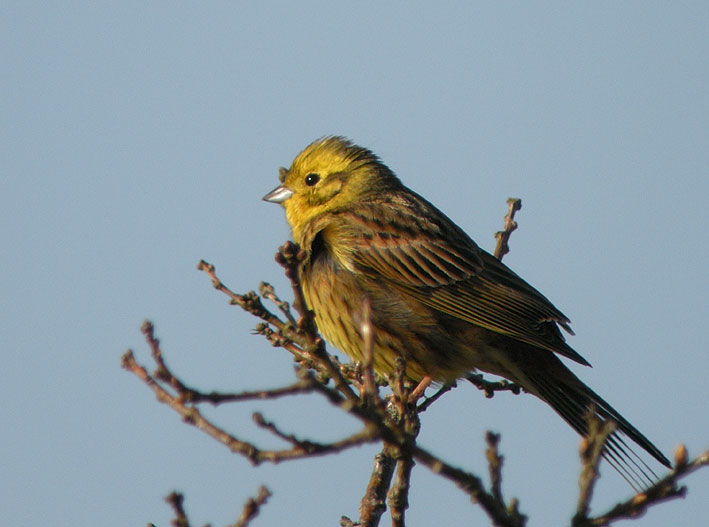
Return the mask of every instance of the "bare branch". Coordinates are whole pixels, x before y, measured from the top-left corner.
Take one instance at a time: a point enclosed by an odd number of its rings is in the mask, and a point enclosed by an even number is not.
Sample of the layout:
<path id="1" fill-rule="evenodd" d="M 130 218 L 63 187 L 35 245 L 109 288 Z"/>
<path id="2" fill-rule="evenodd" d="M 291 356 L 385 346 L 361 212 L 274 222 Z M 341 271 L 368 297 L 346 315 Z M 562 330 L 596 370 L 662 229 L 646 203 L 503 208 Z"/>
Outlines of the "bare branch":
<path id="1" fill-rule="evenodd" d="M 320 455 L 332 452 L 339 452 L 352 447 L 378 440 L 374 427 L 366 426 L 359 432 L 350 436 L 335 442 L 329 443 L 320 443 L 307 440 L 302 440 L 298 439 L 292 434 L 287 434 L 283 432 L 272 422 L 265 419 L 261 413 L 255 412 L 253 415 L 254 422 L 261 428 L 265 429 L 281 439 L 293 445 L 293 449 L 289 451 L 279 451 L 284 452 L 302 453 L 302 457 L 316 455 Z"/>
<path id="2" fill-rule="evenodd" d="M 423 402 L 418 405 L 417 410 L 419 414 L 424 412 L 437 400 L 444 394 L 457 386 L 457 384 L 454 380 L 453 382 L 446 383 L 442 386 L 439 389 L 436 393 L 429 397 L 425 397 Z"/>
<path id="3" fill-rule="evenodd" d="M 426 466 L 434 473 L 439 474 L 455 483 L 475 501 L 481 506 L 495 525 L 501 527 L 523 527 L 526 523 L 526 517 L 518 512 L 515 501 L 508 509 L 503 502 L 496 499 L 493 494 L 486 491 L 480 478 L 473 474 L 454 467 L 420 447 L 411 447 L 414 459 Z"/>
<path id="4" fill-rule="evenodd" d="M 298 321 L 299 334 L 305 338 L 304 349 L 310 354 L 319 360 L 326 371 L 332 378 L 337 389 L 354 405 L 358 403 L 358 397 L 348 385 L 340 369 L 334 364 L 326 351 L 323 339 L 319 336 L 313 314 L 307 307 L 299 277 L 299 266 L 305 256 L 304 252 L 295 244 L 290 241 L 280 247 L 275 259 L 285 269 L 286 275 L 291 283 L 295 299 L 293 304 L 295 309 L 300 313 L 301 317 Z"/>
<path id="5" fill-rule="evenodd" d="M 249 498 L 243 507 L 242 512 L 239 518 L 231 527 L 248 527 L 252 519 L 258 515 L 261 507 L 267 502 L 268 498 L 272 495 L 268 488 L 263 485 L 259 487 L 257 498 Z"/>
<path id="6" fill-rule="evenodd" d="M 216 271 L 213 265 L 201 259 L 197 266 L 197 269 L 203 271 L 210 277 L 213 287 L 227 295 L 233 305 L 237 305 L 246 311 L 272 325 L 280 330 L 285 328 L 286 324 L 264 307 L 258 295 L 253 291 L 242 295 L 236 294 L 223 284 L 220 279 L 216 276 Z"/>
<path id="7" fill-rule="evenodd" d="M 289 303 L 280 299 L 276 294 L 272 285 L 266 282 L 261 282 L 259 289 L 261 296 L 273 302 L 279 309 L 291 324 L 296 327 L 297 323 L 291 312 Z"/>
<path id="8" fill-rule="evenodd" d="M 378 525 L 382 514 L 386 511 L 386 496 L 390 485 L 396 462 L 397 450 L 395 446 L 385 443 L 382 451 L 377 454 L 374 459 L 374 465 L 365 494 L 361 501 L 359 509 L 359 520 L 358 524 L 362 527 L 374 527 Z"/>
<path id="9" fill-rule="evenodd" d="M 482 374 L 476 373 L 470 373 L 464 378 L 476 387 L 484 392 L 487 398 L 492 398 L 497 391 L 510 391 L 516 395 L 521 393 L 521 387 L 514 383 L 506 380 L 496 381 L 489 381 L 484 378 Z"/>
<path id="10" fill-rule="evenodd" d="M 658 481 L 651 487 L 623 502 L 616 505 L 606 512 L 598 516 L 589 518 L 577 525 L 584 527 L 605 527 L 618 520 L 636 518 L 643 515 L 649 507 L 672 499 L 681 498 L 686 495 L 686 487 L 678 487 L 677 484 L 680 480 L 699 469 L 709 465 L 709 449 L 687 463 L 685 446 L 680 444 L 676 453 L 676 465 L 670 473 Z"/>
<path id="11" fill-rule="evenodd" d="M 367 425 L 368 421 L 362 412 L 352 412 L 365 422 L 365 428 L 359 433 L 334 443 L 324 444 L 308 441 L 289 441 L 295 446 L 284 450 L 262 450 L 251 443 L 237 438 L 205 417 L 189 400 L 184 394 L 191 393 L 170 371 L 163 359 L 158 340 L 153 335 L 154 329 L 151 323 L 146 322 L 143 327 L 147 339 L 153 351 L 153 356 L 158 364 L 159 376 L 151 376 L 144 367 L 137 364 L 131 350 L 125 353 L 122 360 L 123 367 L 134 374 L 153 390 L 158 400 L 167 405 L 180 414 L 185 422 L 200 429 L 233 451 L 246 457 L 252 464 L 257 465 L 265 461 L 276 462 L 325 454 L 338 451 L 367 442 L 377 441 L 377 426 Z M 307 373 L 301 373 L 297 392 L 315 392 L 326 396 L 329 401 L 337 406 L 351 408 L 342 398 L 340 394 L 318 382 Z M 160 384 L 161 380 L 177 391 L 177 395 L 171 394 Z M 282 395 L 281 390 L 274 390 L 277 395 Z M 280 436 L 286 438 L 285 433 Z"/>
<path id="12" fill-rule="evenodd" d="M 164 500 L 171 505 L 175 514 L 175 519 L 170 523 L 175 527 L 190 527 L 189 521 L 183 506 L 184 497 L 181 493 L 175 492 L 171 492 Z"/>
<path id="13" fill-rule="evenodd" d="M 398 459 L 397 464 L 396 476 L 393 485 L 389 491 L 388 496 L 388 502 L 391 514 L 393 527 L 405 527 L 405 512 L 409 505 L 408 499 L 410 484 L 411 472 L 415 464 L 410 454 L 406 453 Z"/>
<path id="14" fill-rule="evenodd" d="M 495 237 L 497 240 L 497 245 L 493 254 L 497 259 L 502 260 L 505 255 L 509 252 L 508 242 L 511 234 L 518 226 L 514 219 L 516 212 L 521 209 L 522 205 L 521 199 L 517 198 L 507 198 L 508 212 L 504 219 L 504 225 L 503 230 L 495 233 Z"/>
<path id="15" fill-rule="evenodd" d="M 522 201 L 518 198 L 507 198 L 508 211 L 504 218 L 503 230 L 495 232 L 495 237 L 497 241 L 496 247 L 493 254 L 498 260 L 502 261 L 503 257 L 509 252 L 509 240 L 513 231 L 517 229 L 518 224 L 514 220 L 516 212 L 520 210 L 522 206 Z M 487 398 L 493 397 L 496 391 L 510 391 L 515 394 L 520 394 L 520 387 L 512 382 L 505 380 L 494 382 L 485 380 L 482 374 L 476 373 L 470 373 L 466 378 L 474 385 L 484 392 Z"/>
<path id="16" fill-rule="evenodd" d="M 491 493 L 495 500 L 501 503 L 504 503 L 501 486 L 502 476 L 501 470 L 503 462 L 503 458 L 498 451 L 498 446 L 500 439 L 500 435 L 489 431 L 486 434 L 486 440 L 488 447 L 486 450 L 486 457 L 488 462 L 491 485 Z"/>
<path id="17" fill-rule="evenodd" d="M 589 408 L 587 417 L 588 427 L 587 436 L 581 440 L 580 456 L 582 463 L 582 468 L 579 483 L 580 490 L 576 513 L 572 520 L 572 527 L 582 526 L 587 519 L 594 486 L 599 477 L 598 467 L 608 439 L 615 429 L 615 423 L 609 420 L 602 423 L 597 416 L 594 408 Z"/>

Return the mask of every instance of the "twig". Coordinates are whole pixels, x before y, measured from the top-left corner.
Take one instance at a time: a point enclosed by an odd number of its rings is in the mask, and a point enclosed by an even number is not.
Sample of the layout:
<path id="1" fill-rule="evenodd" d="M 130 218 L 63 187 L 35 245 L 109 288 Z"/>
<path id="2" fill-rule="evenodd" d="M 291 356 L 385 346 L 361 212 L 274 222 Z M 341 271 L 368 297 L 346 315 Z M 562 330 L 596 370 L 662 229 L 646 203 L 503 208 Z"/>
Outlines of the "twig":
<path id="1" fill-rule="evenodd" d="M 266 282 L 261 282 L 259 289 L 261 296 L 273 302 L 279 309 L 291 324 L 296 327 L 297 323 L 291 312 L 289 303 L 280 299 L 276 294 L 272 285 Z"/>
<path id="2" fill-rule="evenodd" d="M 153 336 L 153 325 L 147 321 L 144 325 L 144 333 L 153 350 L 153 356 L 159 363 L 160 378 L 151 376 L 146 369 L 137 363 L 131 350 L 125 353 L 122 360 L 123 367 L 134 374 L 152 389 L 159 401 L 167 405 L 180 414 L 185 422 L 198 428 L 229 448 L 233 452 L 243 455 L 253 464 L 257 465 L 265 461 L 272 462 L 309 457 L 330 453 L 378 439 L 377 428 L 370 425 L 366 415 L 361 411 L 353 413 L 364 421 L 366 426 L 361 432 L 337 442 L 326 444 L 307 441 L 296 442 L 292 448 L 281 450 L 262 450 L 249 442 L 241 440 L 210 421 L 182 395 L 181 390 L 185 390 L 184 385 L 171 372 L 163 360 L 158 340 Z M 318 382 L 308 372 L 299 374 L 303 392 L 316 392 L 326 396 L 331 403 L 337 406 L 351 408 L 342 398 L 340 394 Z M 165 382 L 178 391 L 178 395 L 172 395 L 159 382 Z"/>
<path id="3" fill-rule="evenodd" d="M 249 498 L 243 507 L 240 517 L 231 527 L 248 527 L 252 519 L 258 515 L 261 507 L 267 502 L 268 498 L 272 495 L 268 488 L 262 485 L 259 488 L 257 496 L 254 498 Z"/>
<path id="4" fill-rule="evenodd" d="M 184 496 L 178 492 L 171 492 L 164 500 L 171 505 L 175 514 L 175 519 L 170 522 L 175 527 L 189 527 L 190 524 L 183 506 Z"/>
<path id="5" fill-rule="evenodd" d="M 521 387 L 514 383 L 506 380 L 496 381 L 489 381 L 484 378 L 482 374 L 476 373 L 470 373 L 464 378 L 476 387 L 484 392 L 487 398 L 492 398 L 497 391 L 509 391 L 517 395 L 521 392 Z"/>
<path id="6" fill-rule="evenodd" d="M 212 391 L 206 394 L 190 388 L 187 392 L 182 392 L 184 399 L 189 402 L 194 403 L 206 402 L 216 406 L 220 404 L 254 400 L 274 399 L 286 396 L 311 393 L 313 389 L 312 385 L 306 381 L 299 381 L 290 385 L 278 388 L 265 390 L 246 391 L 231 393 L 224 393 Z"/>
<path id="7" fill-rule="evenodd" d="M 672 499 L 681 498 L 686 495 L 686 486 L 678 487 L 677 483 L 682 479 L 697 470 L 704 467 L 709 466 L 709 449 L 687 463 L 686 447 L 680 445 L 676 452 L 675 460 L 676 464 L 672 471 L 649 488 L 625 501 L 616 505 L 606 512 L 595 517 L 588 518 L 578 524 L 579 527 L 605 527 L 618 520 L 636 518 L 644 514 L 649 507 Z"/>
<path id="8" fill-rule="evenodd" d="M 457 384 L 454 380 L 453 382 L 446 383 L 442 386 L 439 389 L 436 393 L 429 397 L 425 397 L 423 401 L 418 405 L 417 410 L 419 414 L 424 412 L 437 400 L 444 394 L 457 386 Z"/>
<path id="9" fill-rule="evenodd" d="M 213 392 L 206 394 L 189 387 L 173 374 L 167 366 L 163 358 L 159 340 L 155 337 L 153 324 L 149 321 L 145 321 L 141 327 L 141 331 L 144 335 L 151 349 L 152 356 L 158 367 L 154 375 L 156 379 L 166 383 L 178 393 L 182 402 L 196 403 L 204 401 L 217 405 L 223 402 L 232 402 L 245 400 L 273 398 L 300 393 L 310 393 L 314 390 L 312 379 L 304 377 L 292 385 L 271 390 L 251 391 L 246 391 L 238 393 L 225 393 Z"/>
<path id="10" fill-rule="evenodd" d="M 321 443 L 308 440 L 302 440 L 298 439 L 292 434 L 287 434 L 283 432 L 272 422 L 265 419 L 261 413 L 255 412 L 253 415 L 254 422 L 261 428 L 265 429 L 285 441 L 293 445 L 293 450 L 301 452 L 305 455 L 320 455 L 332 452 L 340 452 L 352 447 L 361 445 L 365 443 L 374 441 L 378 439 L 373 427 L 369 426 L 365 426 L 361 431 L 357 433 L 332 443 Z"/>
<path id="11" fill-rule="evenodd" d="M 520 210 L 522 206 L 522 201 L 518 198 L 507 198 L 508 211 L 504 218 L 503 230 L 495 233 L 495 237 L 497 241 L 496 247 L 493 254 L 498 260 L 502 261 L 503 257 L 509 252 L 509 240 L 513 231 L 517 229 L 518 225 L 514 220 L 516 212 Z M 493 398 L 495 391 L 510 391 L 515 394 L 520 394 L 520 387 L 514 383 L 504 380 L 494 382 L 485 380 L 482 374 L 476 373 L 471 373 L 465 378 L 470 382 L 484 392 L 487 398 Z"/>
<path id="12" fill-rule="evenodd" d="M 216 276 L 216 271 L 213 265 L 201 259 L 197 266 L 197 269 L 203 271 L 210 277 L 213 287 L 227 295 L 233 305 L 237 305 L 246 311 L 272 325 L 280 330 L 286 330 L 286 324 L 264 307 L 258 295 L 252 291 L 243 295 L 236 294 L 223 284 L 220 279 Z"/>
<path id="13" fill-rule="evenodd" d="M 386 510 L 386 495 L 391 483 L 392 476 L 394 471 L 397 448 L 391 444 L 385 443 L 383 449 L 375 456 L 373 470 L 364 496 L 361 501 L 359 509 L 359 520 L 358 524 L 362 527 L 376 527 L 379 523 L 381 516 Z"/>
<path id="14" fill-rule="evenodd" d="M 283 347 L 292 353 L 298 361 L 304 361 L 308 367 L 315 368 L 332 378 L 337 389 L 342 392 L 352 405 L 357 404 L 358 399 L 349 386 L 339 367 L 335 365 L 326 351 L 324 342 L 318 333 L 312 313 L 307 308 L 298 277 L 298 269 L 304 253 L 291 241 L 280 247 L 275 259 L 285 270 L 295 295 L 293 306 L 301 315 L 294 327 L 290 321 L 295 319 L 291 314 L 287 316 L 288 322 L 283 321 L 266 309 L 256 293 L 250 292 L 243 295 L 236 294 L 223 284 L 216 274 L 215 267 L 202 259 L 196 267 L 209 276 L 214 288 L 226 294 L 230 299 L 231 303 L 262 319 L 267 324 L 258 326 L 255 331 L 265 335 L 274 346 Z M 276 299 L 276 304 L 282 312 L 286 308 L 286 304 Z M 268 326 L 272 326 L 276 331 L 271 330 Z M 298 346 L 291 345 L 296 342 Z"/>
<path id="15" fill-rule="evenodd" d="M 500 435 L 489 431 L 486 434 L 486 440 L 488 447 L 486 450 L 486 456 L 488 463 L 490 478 L 491 493 L 495 500 L 501 503 L 504 503 L 501 486 L 502 476 L 501 472 L 503 461 L 503 457 L 499 454 L 498 447 L 500 439 Z"/>
<path id="16" fill-rule="evenodd" d="M 586 418 L 588 423 L 588 432 L 581 442 L 580 455 L 582 463 L 582 468 L 579 480 L 579 496 L 576 513 L 572 519 L 572 527 L 583 526 L 588 517 L 589 509 L 594 487 L 599 476 L 598 467 L 608 439 L 615 429 L 615 423 L 610 420 L 603 422 L 597 417 L 595 408 L 590 407 Z"/>
<path id="17" fill-rule="evenodd" d="M 514 220 L 515 213 L 522 208 L 522 204 L 521 199 L 517 198 L 507 198 L 508 212 L 504 219 L 504 225 L 503 230 L 495 233 L 495 237 L 497 240 L 496 248 L 493 254 L 498 260 L 502 260 L 505 255 L 509 252 L 508 242 L 512 232 L 516 229 L 518 225 Z"/>
<path id="18" fill-rule="evenodd" d="M 300 313 L 301 318 L 298 322 L 299 327 L 307 333 L 314 335 L 318 333 L 313 313 L 308 309 L 301 285 L 299 273 L 300 266 L 306 256 L 304 251 L 295 243 L 288 241 L 279 248 L 275 256 L 276 262 L 284 268 L 286 276 L 291 283 L 294 296 L 293 307 Z"/>
<path id="19" fill-rule="evenodd" d="M 409 506 L 408 499 L 410 484 L 411 472 L 415 464 L 410 454 L 404 453 L 398 460 L 395 480 L 388 493 L 388 502 L 392 519 L 392 527 L 405 527 L 405 512 Z"/>
<path id="20" fill-rule="evenodd" d="M 452 466 L 419 446 L 411 447 L 414 459 L 426 466 L 434 473 L 439 474 L 455 483 L 475 501 L 479 504 L 496 526 L 503 527 L 524 527 L 527 517 L 519 513 L 515 501 L 509 508 L 499 501 L 490 493 L 486 491 L 480 478 L 473 474 Z"/>
<path id="21" fill-rule="evenodd" d="M 305 256 L 305 252 L 292 242 L 288 242 L 280 247 L 275 259 L 285 270 L 286 275 L 290 281 L 295 299 L 293 303 L 295 309 L 300 313 L 301 317 L 298 321 L 299 334 L 305 338 L 304 349 L 318 359 L 324 368 L 334 381 L 336 387 L 347 399 L 353 405 L 358 404 L 359 399 L 349 386 L 340 369 L 334 364 L 326 351 L 323 339 L 319 336 L 313 314 L 307 306 L 300 282 L 299 273 L 299 267 Z"/>

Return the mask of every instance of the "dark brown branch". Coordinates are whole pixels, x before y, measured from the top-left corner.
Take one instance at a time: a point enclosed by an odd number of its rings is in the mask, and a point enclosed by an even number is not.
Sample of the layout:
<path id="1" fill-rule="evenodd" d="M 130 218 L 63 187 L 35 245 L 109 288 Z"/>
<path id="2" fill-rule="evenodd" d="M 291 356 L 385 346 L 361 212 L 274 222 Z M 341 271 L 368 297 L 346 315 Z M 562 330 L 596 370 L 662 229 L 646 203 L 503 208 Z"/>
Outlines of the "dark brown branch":
<path id="1" fill-rule="evenodd" d="M 181 493 L 175 492 L 171 492 L 164 500 L 171 505 L 175 514 L 175 519 L 170 522 L 175 527 L 189 527 L 190 525 L 183 505 L 184 497 Z"/>
<path id="2" fill-rule="evenodd" d="M 254 422 L 261 428 L 265 429 L 281 439 L 293 445 L 293 452 L 302 452 L 303 456 L 320 455 L 332 452 L 339 452 L 355 446 L 359 446 L 365 443 L 376 441 L 378 438 L 373 427 L 367 425 L 359 432 L 335 442 L 329 443 L 320 443 L 307 440 L 301 440 L 297 438 L 292 434 L 287 434 L 283 432 L 272 422 L 265 419 L 261 413 L 255 412 L 253 415 Z"/>
<path id="3" fill-rule="evenodd" d="M 193 389 L 188 389 L 188 391 L 182 393 L 187 401 L 193 403 L 206 402 L 216 406 L 223 403 L 229 403 L 253 400 L 257 400 L 274 399 L 286 396 L 311 393 L 314 389 L 309 382 L 299 381 L 290 385 L 274 389 L 249 391 L 230 393 L 215 392 L 203 393 Z"/>
<path id="4" fill-rule="evenodd" d="M 516 503 L 508 508 L 503 502 L 499 501 L 490 493 L 486 491 L 480 478 L 475 475 L 452 466 L 420 447 L 416 446 L 412 448 L 413 457 L 432 471 L 454 482 L 476 502 L 481 506 L 495 525 L 501 527 L 524 527 L 527 518 L 517 510 Z"/>
<path id="5" fill-rule="evenodd" d="M 514 383 L 506 380 L 496 381 L 488 381 L 480 373 L 470 373 L 464 378 L 476 387 L 484 392 L 487 398 L 492 398 L 497 391 L 510 391 L 516 395 L 521 393 L 521 387 Z"/>

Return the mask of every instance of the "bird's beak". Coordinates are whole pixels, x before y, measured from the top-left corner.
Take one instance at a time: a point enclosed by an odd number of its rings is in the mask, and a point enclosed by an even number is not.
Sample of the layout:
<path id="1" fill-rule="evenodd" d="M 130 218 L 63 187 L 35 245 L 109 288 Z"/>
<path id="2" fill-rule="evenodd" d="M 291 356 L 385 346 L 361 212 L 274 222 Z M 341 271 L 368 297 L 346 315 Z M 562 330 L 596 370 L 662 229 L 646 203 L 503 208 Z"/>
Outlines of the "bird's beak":
<path id="1" fill-rule="evenodd" d="M 262 198 L 265 201 L 275 203 L 281 203 L 287 200 L 293 195 L 293 191 L 283 185 L 276 188 L 267 194 Z"/>

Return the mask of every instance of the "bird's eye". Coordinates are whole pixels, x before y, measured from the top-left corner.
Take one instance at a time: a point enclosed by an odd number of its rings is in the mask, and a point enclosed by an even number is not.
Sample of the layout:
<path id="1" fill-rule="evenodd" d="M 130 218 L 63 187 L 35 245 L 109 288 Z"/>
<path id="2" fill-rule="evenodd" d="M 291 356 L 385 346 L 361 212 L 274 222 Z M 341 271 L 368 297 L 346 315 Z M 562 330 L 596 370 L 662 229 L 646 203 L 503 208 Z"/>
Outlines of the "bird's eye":
<path id="1" fill-rule="evenodd" d="M 305 184 L 309 186 L 313 186 L 319 182 L 320 178 L 319 174 L 313 173 L 309 173 L 305 178 Z"/>

